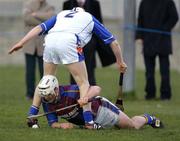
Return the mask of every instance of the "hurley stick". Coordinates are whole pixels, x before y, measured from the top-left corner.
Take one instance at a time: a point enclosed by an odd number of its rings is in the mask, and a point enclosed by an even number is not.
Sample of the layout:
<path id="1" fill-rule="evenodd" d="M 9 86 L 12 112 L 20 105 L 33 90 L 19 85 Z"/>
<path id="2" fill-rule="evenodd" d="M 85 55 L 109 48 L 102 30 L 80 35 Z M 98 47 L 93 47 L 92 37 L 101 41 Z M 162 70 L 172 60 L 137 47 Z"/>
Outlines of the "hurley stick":
<path id="1" fill-rule="evenodd" d="M 118 96 L 115 104 L 116 104 L 117 108 L 118 107 L 123 111 L 124 111 L 123 102 L 123 93 L 122 89 L 123 83 L 123 75 L 125 74 L 121 73 L 120 72 L 119 86 Z"/>

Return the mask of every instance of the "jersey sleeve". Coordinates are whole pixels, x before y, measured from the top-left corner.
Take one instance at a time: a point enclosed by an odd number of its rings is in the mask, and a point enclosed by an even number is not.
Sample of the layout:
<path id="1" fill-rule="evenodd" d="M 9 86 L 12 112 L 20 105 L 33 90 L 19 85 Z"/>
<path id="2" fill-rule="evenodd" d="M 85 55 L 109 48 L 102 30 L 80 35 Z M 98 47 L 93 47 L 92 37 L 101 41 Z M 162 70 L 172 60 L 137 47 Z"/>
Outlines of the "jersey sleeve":
<path id="1" fill-rule="evenodd" d="M 52 123 L 57 122 L 58 122 L 58 115 L 57 117 L 56 113 L 52 113 L 47 115 L 46 115 L 48 122 L 49 125 L 51 126 Z M 44 103 L 42 103 L 43 108 L 44 112 L 49 112 L 48 109 L 48 104 Z"/>
<path id="2" fill-rule="evenodd" d="M 115 40 L 114 36 L 108 31 L 108 28 L 107 30 L 103 24 L 102 24 L 93 16 L 94 27 L 93 28 L 93 33 L 97 35 L 95 36 L 97 36 L 102 40 L 103 40 L 105 44 L 109 44 Z"/>
<path id="3" fill-rule="evenodd" d="M 56 21 L 56 19 L 57 15 L 56 15 L 54 16 L 53 16 L 49 19 L 42 23 L 40 25 L 42 29 L 42 33 L 41 31 L 40 35 L 48 34 L 46 33 L 55 25 Z"/>
<path id="4" fill-rule="evenodd" d="M 75 100 L 76 100 L 80 98 L 80 94 L 78 85 L 74 84 L 76 85 L 72 85 L 60 86 L 60 88 L 61 96 L 65 97 L 69 97 Z"/>

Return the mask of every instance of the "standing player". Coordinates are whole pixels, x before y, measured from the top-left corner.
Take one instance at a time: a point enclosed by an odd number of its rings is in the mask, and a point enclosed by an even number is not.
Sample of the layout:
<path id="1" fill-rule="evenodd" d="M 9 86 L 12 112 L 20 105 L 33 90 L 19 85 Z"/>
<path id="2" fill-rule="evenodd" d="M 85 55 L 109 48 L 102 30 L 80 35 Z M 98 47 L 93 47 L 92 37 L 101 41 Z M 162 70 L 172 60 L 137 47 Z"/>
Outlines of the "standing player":
<path id="1" fill-rule="evenodd" d="M 89 42 L 91 38 L 93 33 L 97 35 L 100 39 L 104 41 L 105 44 L 110 44 L 111 47 L 116 58 L 116 61 L 121 72 L 125 72 L 127 67 L 123 60 L 121 49 L 119 44 L 112 34 L 94 17 L 90 14 L 86 12 L 81 8 L 78 7 L 71 10 L 67 10 L 63 11 L 41 24 L 32 29 L 28 34 L 10 49 L 9 53 L 12 53 L 17 50 L 23 47 L 23 45 L 33 38 L 40 34 L 48 33 L 45 38 L 45 47 L 43 56 L 44 64 L 44 75 L 56 75 L 57 64 L 65 64 L 69 71 L 71 73 L 78 85 L 80 90 L 80 97 L 79 101 L 78 101 L 83 108 L 84 112 L 83 111 L 85 122 L 93 125 L 93 118 L 91 113 L 90 104 L 87 104 L 88 94 L 90 86 L 89 84 L 86 67 L 85 65 L 83 51 L 83 47 Z"/>
<path id="2" fill-rule="evenodd" d="M 47 119 L 49 124 L 52 128 L 61 128 L 65 129 L 69 128 L 73 128 L 73 124 L 90 129 L 109 128 L 107 127 L 117 126 L 121 128 L 132 128 L 139 129 L 146 124 L 150 125 L 155 128 L 161 128 L 162 124 L 160 120 L 153 116 L 146 114 L 139 116 L 135 116 L 132 118 L 130 118 L 107 99 L 99 96 L 96 98 L 92 99 L 93 95 L 90 102 L 93 115 L 95 121 L 94 125 L 90 128 L 86 125 L 83 116 L 83 111 L 81 107 L 74 107 L 70 108 L 57 112 L 52 113 L 47 115 Z M 58 81 L 55 76 L 49 75 L 45 75 L 42 79 L 38 85 L 36 93 L 34 98 L 33 103 L 29 111 L 29 116 L 38 114 L 39 108 L 41 101 L 43 106 L 44 112 L 48 112 L 57 110 L 57 109 L 66 107 L 71 105 L 76 104 L 80 96 L 79 93 L 79 89 L 77 85 L 59 86 Z M 94 91 L 94 96 L 100 94 L 100 88 L 97 86 L 92 86 L 89 91 Z M 36 119 L 28 119 L 28 126 L 31 127 L 36 124 L 38 124 Z M 58 116 L 65 119 L 71 123 L 58 123 Z"/>
<path id="3" fill-rule="evenodd" d="M 87 68 L 88 78 L 90 85 L 96 85 L 96 77 L 95 73 L 96 63 L 96 53 L 98 56 L 102 67 L 104 67 L 108 66 L 112 64 L 116 61 L 113 53 L 111 48 L 108 46 L 104 47 L 104 44 L 97 38 L 95 34 L 93 34 L 91 39 L 89 43 L 84 46 L 83 51 L 84 52 L 86 68 Z M 63 3 L 63 10 L 69 10 L 73 8 L 74 7 L 82 7 L 83 9 L 91 14 L 98 20 L 102 23 L 103 23 L 103 18 L 101 12 L 101 5 L 100 1 L 96 0 L 65 0 Z M 71 75 L 70 79 L 70 83 L 72 84 L 76 84 L 75 81 Z M 103 59 L 106 58 L 108 59 Z"/>

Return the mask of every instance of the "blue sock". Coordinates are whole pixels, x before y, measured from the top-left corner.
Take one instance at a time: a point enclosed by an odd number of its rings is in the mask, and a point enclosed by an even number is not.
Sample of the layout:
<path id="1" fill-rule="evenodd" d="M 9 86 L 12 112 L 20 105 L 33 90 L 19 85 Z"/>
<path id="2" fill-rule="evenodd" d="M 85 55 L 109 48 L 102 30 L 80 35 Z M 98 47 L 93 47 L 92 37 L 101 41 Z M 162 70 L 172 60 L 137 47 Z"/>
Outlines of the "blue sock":
<path id="1" fill-rule="evenodd" d="M 142 115 L 145 117 L 148 125 L 151 125 L 153 121 L 153 117 L 148 114 L 147 114 Z"/>
<path id="2" fill-rule="evenodd" d="M 37 115 L 39 111 L 39 108 L 33 105 L 32 105 L 29 110 L 28 116 L 29 115 Z"/>
<path id="3" fill-rule="evenodd" d="M 86 123 L 93 124 L 94 122 L 93 121 L 93 117 L 91 111 L 85 111 L 84 113 L 83 111 L 83 115 L 85 122 Z"/>

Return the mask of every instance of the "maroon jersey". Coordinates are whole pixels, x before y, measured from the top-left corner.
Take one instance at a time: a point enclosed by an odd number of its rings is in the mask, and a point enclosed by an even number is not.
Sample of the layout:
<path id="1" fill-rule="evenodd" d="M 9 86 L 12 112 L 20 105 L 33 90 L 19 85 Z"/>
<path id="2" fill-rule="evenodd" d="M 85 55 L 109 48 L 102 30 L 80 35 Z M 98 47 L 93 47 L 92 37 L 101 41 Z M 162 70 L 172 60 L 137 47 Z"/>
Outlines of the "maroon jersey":
<path id="1" fill-rule="evenodd" d="M 77 85 L 69 85 L 67 86 L 60 86 L 59 89 L 59 95 L 55 102 L 51 103 L 47 103 L 43 102 L 42 101 L 43 105 L 44 112 L 54 111 L 58 109 L 66 107 L 72 105 L 76 103 L 80 96 L 79 89 Z M 49 124 L 51 125 L 54 122 L 58 122 L 58 116 L 67 120 L 72 123 L 79 125 L 84 125 L 83 110 L 82 108 L 78 107 L 73 107 L 71 108 L 57 112 L 50 114 L 47 115 L 47 119 Z"/>
<path id="2" fill-rule="evenodd" d="M 44 112 L 55 111 L 55 110 L 63 108 L 77 103 L 77 101 L 80 97 L 79 87 L 76 85 L 69 85 L 65 86 L 60 86 L 59 89 L 59 94 L 56 100 L 52 103 L 47 103 L 43 101 L 42 102 L 43 107 L 44 111 Z M 52 113 L 47 115 L 47 119 L 49 124 L 50 125 L 55 122 L 58 122 L 58 116 L 67 120 L 72 123 L 76 124 L 77 125 L 84 125 L 83 110 L 81 107 L 77 106 L 78 107 L 74 107 L 70 108 L 57 112 Z M 96 99 L 93 99 L 92 102 L 92 110 L 94 117 L 95 117 L 100 104 L 101 104 L 100 100 Z"/>

